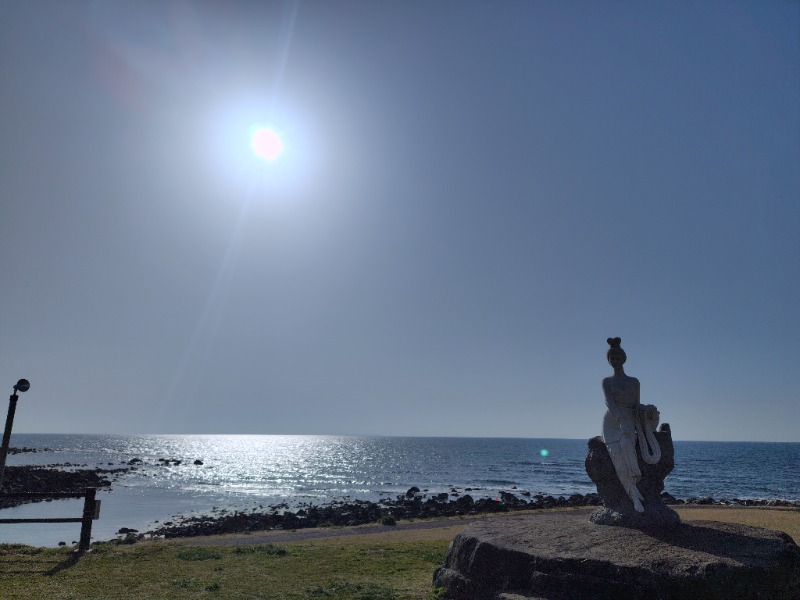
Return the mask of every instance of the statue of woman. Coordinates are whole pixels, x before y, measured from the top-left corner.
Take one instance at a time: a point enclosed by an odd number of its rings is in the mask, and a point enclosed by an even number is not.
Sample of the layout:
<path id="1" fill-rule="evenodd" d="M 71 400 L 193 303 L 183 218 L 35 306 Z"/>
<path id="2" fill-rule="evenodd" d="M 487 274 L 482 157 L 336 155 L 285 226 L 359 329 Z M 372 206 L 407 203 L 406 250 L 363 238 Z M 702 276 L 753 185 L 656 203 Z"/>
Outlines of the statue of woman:
<path id="1" fill-rule="evenodd" d="M 602 384 L 607 410 L 604 416 L 602 429 L 603 437 L 617 475 L 624 489 L 633 502 L 634 509 L 638 512 L 645 512 L 642 503 L 643 497 L 636 485 L 642 477 L 638 464 L 636 448 L 637 428 L 640 400 L 640 384 L 638 380 L 625 374 L 623 366 L 627 358 L 625 351 L 621 347 L 621 338 L 608 338 L 610 347 L 607 353 L 607 359 L 614 371 L 614 375 L 603 379 Z"/>

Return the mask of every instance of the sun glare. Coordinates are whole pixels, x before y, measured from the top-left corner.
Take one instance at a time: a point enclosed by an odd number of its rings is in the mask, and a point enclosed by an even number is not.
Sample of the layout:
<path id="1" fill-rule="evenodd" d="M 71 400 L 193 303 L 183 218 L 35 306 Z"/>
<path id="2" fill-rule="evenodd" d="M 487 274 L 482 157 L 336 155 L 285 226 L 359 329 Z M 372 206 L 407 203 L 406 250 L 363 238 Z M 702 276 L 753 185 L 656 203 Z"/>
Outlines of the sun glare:
<path id="1" fill-rule="evenodd" d="M 265 161 L 270 161 L 274 160 L 280 156 L 284 149 L 283 143 L 278 134 L 273 129 L 262 127 L 257 127 L 252 130 L 251 137 L 251 148 L 254 154 L 259 158 Z"/>

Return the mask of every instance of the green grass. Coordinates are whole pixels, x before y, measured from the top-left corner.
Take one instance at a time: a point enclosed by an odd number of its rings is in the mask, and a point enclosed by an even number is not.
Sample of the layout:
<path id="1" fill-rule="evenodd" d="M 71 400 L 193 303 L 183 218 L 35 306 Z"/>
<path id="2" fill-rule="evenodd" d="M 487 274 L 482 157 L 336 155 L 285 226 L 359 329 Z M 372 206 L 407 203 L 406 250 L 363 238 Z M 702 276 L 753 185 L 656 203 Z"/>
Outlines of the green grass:
<path id="1" fill-rule="evenodd" d="M 395 541 L 347 537 L 290 543 L 285 545 L 191 546 L 186 543 L 145 542 L 132 545 L 105 544 L 77 560 L 69 549 L 47 549 L 0 545 L 0 587 L 3 599 L 44 598 L 52 600 L 129 599 L 236 598 L 342 600 L 425 600 L 437 597 L 431 587 L 433 570 L 442 563 L 449 540 Z"/>
<path id="2" fill-rule="evenodd" d="M 287 549 L 284 547 L 276 546 L 272 544 L 258 544 L 260 545 L 238 546 L 234 547 L 233 550 L 234 554 L 262 554 L 278 556 L 283 556 L 287 554 Z"/>
<path id="3" fill-rule="evenodd" d="M 79 559 L 67 548 L 50 549 L 0 544 L 0 598 L 7 599 L 83 600 L 124 598 L 128 600 L 171 599 L 368 600 L 440 600 L 443 591 L 431 588 L 433 572 L 443 561 L 448 544 L 463 525 L 452 519 L 452 525 L 436 529 L 402 530 L 274 544 L 247 544 L 245 537 L 237 538 L 238 546 L 203 546 L 192 540 L 104 544 Z M 800 509 L 705 508 L 678 507 L 683 519 L 705 519 L 736 522 L 786 531 L 800 542 Z"/>
<path id="4" fill-rule="evenodd" d="M 176 557 L 181 560 L 192 561 L 215 560 L 220 560 L 222 557 L 221 553 L 217 551 L 203 547 L 191 547 L 193 548 L 188 548 L 177 553 Z"/>

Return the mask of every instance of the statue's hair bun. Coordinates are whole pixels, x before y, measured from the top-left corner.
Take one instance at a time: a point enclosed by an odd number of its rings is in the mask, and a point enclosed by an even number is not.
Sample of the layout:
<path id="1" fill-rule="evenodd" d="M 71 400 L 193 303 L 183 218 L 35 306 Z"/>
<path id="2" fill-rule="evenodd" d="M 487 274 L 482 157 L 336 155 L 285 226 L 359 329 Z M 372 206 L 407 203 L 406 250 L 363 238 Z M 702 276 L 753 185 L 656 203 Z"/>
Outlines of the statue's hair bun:
<path id="1" fill-rule="evenodd" d="M 621 346 L 621 338 L 619 337 L 612 338 L 608 337 L 607 342 L 611 348 L 617 348 Z"/>

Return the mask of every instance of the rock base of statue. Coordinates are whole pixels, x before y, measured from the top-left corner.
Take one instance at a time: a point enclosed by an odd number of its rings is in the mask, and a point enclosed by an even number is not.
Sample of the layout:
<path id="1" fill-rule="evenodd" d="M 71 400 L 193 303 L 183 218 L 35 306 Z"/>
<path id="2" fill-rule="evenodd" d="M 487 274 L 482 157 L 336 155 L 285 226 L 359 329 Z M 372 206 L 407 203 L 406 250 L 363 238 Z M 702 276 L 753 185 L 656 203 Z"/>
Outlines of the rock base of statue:
<path id="1" fill-rule="evenodd" d="M 600 527 L 588 522 L 586 510 L 563 510 L 481 520 L 468 525 L 451 543 L 443 565 L 434 574 L 434 585 L 444 588 L 444 598 L 451 600 L 526 600 L 538 599 L 627 600 L 745 599 L 796 600 L 800 597 L 800 549 L 787 534 L 743 525 L 704 521 L 682 523 L 669 530 L 643 530 L 621 527 Z"/>
<path id="2" fill-rule="evenodd" d="M 675 527 L 681 522 L 677 513 L 663 503 L 661 496 L 664 486 L 664 478 L 674 469 L 674 448 L 669 425 L 665 422 L 654 435 L 661 449 L 661 460 L 655 464 L 646 463 L 642 458 L 641 451 L 637 443 L 637 458 L 642 477 L 637 486 L 643 497 L 644 512 L 640 513 L 635 510 L 632 501 L 621 485 L 605 443 L 599 435 L 588 441 L 589 452 L 584 463 L 587 473 L 596 486 L 604 506 L 591 514 L 590 519 L 593 523 L 643 529 L 651 528 L 660 529 Z"/>

